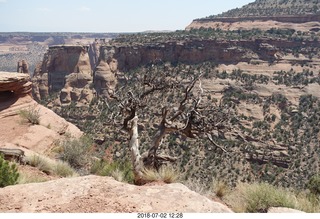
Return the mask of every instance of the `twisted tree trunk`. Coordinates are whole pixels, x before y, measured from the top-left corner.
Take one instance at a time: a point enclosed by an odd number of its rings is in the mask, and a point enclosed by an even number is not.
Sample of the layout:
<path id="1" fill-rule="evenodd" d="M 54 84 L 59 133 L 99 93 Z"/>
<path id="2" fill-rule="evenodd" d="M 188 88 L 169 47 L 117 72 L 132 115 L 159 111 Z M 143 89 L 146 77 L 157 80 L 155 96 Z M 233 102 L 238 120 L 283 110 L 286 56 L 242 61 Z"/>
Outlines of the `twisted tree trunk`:
<path id="1" fill-rule="evenodd" d="M 143 172 L 142 174 L 143 167 L 143 164 L 141 160 L 141 157 L 139 149 L 139 144 L 138 125 L 138 118 L 136 115 L 132 120 L 132 124 L 130 132 L 130 142 L 129 144 L 131 152 L 131 157 L 133 165 L 134 178 L 135 184 L 140 184 L 144 183 L 142 181 Z"/>

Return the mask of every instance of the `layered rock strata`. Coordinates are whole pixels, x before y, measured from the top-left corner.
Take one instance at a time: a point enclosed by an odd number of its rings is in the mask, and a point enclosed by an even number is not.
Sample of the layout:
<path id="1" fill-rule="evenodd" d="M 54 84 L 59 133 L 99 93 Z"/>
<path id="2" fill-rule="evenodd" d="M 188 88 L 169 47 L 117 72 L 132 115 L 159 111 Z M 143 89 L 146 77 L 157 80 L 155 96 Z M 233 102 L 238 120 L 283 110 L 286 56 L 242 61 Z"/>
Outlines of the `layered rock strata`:
<path id="1" fill-rule="evenodd" d="M 57 93 L 60 95 L 59 101 L 62 103 L 69 103 L 72 101 L 77 101 L 85 103 L 90 102 L 92 98 L 92 92 L 88 92 L 90 85 L 92 82 L 92 73 L 88 51 L 88 46 L 72 45 L 62 45 L 60 46 L 51 46 L 45 55 L 41 65 L 36 68 L 33 79 L 34 84 L 33 95 L 38 100 L 47 98 L 50 95 Z"/>
<path id="2" fill-rule="evenodd" d="M 68 122 L 64 119 L 60 117 L 52 111 L 34 101 L 31 96 L 32 85 L 29 74 L 6 72 L 0 72 L 0 137 L 0 148 L 18 148 L 24 150 L 30 150 L 39 153 L 46 153 L 54 146 L 55 142 L 66 139 L 65 138 L 64 134 L 68 133 L 68 139 L 71 136 L 78 138 L 82 135 L 82 132 L 74 125 Z M 30 124 L 28 121 L 28 115 L 37 117 L 39 121 L 38 124 Z M 23 111 L 29 113 L 26 117 L 21 114 Z"/>
<path id="3" fill-rule="evenodd" d="M 30 81 L 30 76 L 26 74 L 15 73 L 7 72 L 0 72 L 0 98 L 4 96 L 6 94 L 10 94 L 17 96 L 22 96 L 26 95 L 31 94 L 32 87 L 32 83 Z"/>
<path id="4" fill-rule="evenodd" d="M 248 30 L 256 28 L 264 30 L 268 30 L 272 28 L 293 29 L 300 31 L 320 31 L 320 15 L 316 14 L 315 15 L 309 14 L 311 15 L 298 15 L 294 16 L 290 15 L 284 16 L 258 16 L 236 17 L 225 17 L 207 18 L 197 19 L 193 20 L 191 24 L 186 27 L 186 30 L 205 28 L 219 28 L 225 30 L 231 30 L 244 29 Z"/>

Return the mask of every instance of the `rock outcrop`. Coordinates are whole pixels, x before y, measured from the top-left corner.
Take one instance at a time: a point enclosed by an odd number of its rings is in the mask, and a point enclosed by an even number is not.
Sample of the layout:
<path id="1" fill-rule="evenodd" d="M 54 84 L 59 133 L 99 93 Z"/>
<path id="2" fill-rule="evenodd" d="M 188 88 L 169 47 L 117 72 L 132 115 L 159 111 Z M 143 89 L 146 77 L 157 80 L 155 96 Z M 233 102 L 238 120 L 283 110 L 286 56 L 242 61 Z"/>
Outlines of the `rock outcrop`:
<path id="1" fill-rule="evenodd" d="M 298 15 L 294 16 L 290 15 L 284 16 L 258 16 L 236 17 L 223 17 L 207 18 L 197 19 L 193 20 L 191 24 L 186 27 L 186 30 L 205 28 L 209 28 L 227 30 L 246 30 L 255 29 L 268 30 L 272 28 L 287 29 L 293 29 L 297 31 L 319 31 L 320 23 L 320 15 L 314 14 L 316 15 Z"/>
<path id="2" fill-rule="evenodd" d="M 94 87 L 97 92 L 97 94 L 103 97 L 110 98 L 110 96 L 114 93 L 117 82 L 117 80 L 115 76 L 117 69 L 117 61 L 113 59 L 112 60 L 112 61 L 108 63 L 106 61 L 102 60 L 100 61 L 98 66 L 96 68 L 94 74 Z"/>
<path id="3" fill-rule="evenodd" d="M 6 97 L 6 96 L 11 95 L 17 97 L 24 96 L 30 94 L 31 94 L 32 87 L 32 83 L 30 81 L 30 76 L 26 74 L 14 73 L 4 72 L 0 72 L 0 97 L 3 102 Z"/>
<path id="4" fill-rule="evenodd" d="M 90 61 L 91 66 L 92 70 L 94 70 L 96 66 L 97 66 L 99 62 L 100 50 L 100 46 L 105 43 L 105 41 L 97 39 L 95 39 L 95 41 L 91 44 L 89 46 L 89 50 L 88 50 Z"/>
<path id="5" fill-rule="evenodd" d="M 65 139 L 67 133 L 72 136 L 78 138 L 82 135 L 82 132 L 74 125 L 68 122 L 64 119 L 60 117 L 52 111 L 34 101 L 31 96 L 32 83 L 28 74 L 4 72 L 0 72 L 0 137 L 0 147 L 9 148 L 19 148 L 25 150 L 29 150 L 43 154 L 49 152 L 56 142 Z M 39 124 L 35 125 L 29 124 L 26 118 L 19 116 L 22 110 L 35 113 L 39 116 Z"/>
<path id="6" fill-rule="evenodd" d="M 35 71 L 33 79 L 34 84 L 33 95 L 38 100 L 47 98 L 50 94 L 59 93 L 60 97 L 59 100 L 62 104 L 64 103 L 68 104 L 72 101 L 77 101 L 82 103 L 86 103 L 90 102 L 93 96 L 92 92 L 89 92 L 89 88 L 92 81 L 92 73 L 88 51 L 88 46 L 72 45 L 62 45 L 60 46 L 51 46 L 45 55 L 42 64 Z"/>
<path id="7" fill-rule="evenodd" d="M 108 63 L 113 59 L 117 60 L 118 71 L 127 71 L 136 67 L 153 63 L 162 63 L 167 62 L 176 63 L 197 64 L 210 61 L 220 64 L 236 64 L 240 62 L 246 62 L 248 63 L 255 60 L 259 60 L 265 62 L 281 61 L 281 53 L 292 53 L 292 48 L 318 48 L 319 46 L 318 42 L 312 41 L 301 42 L 292 40 L 280 39 L 257 39 L 235 40 L 203 39 L 192 39 L 168 41 L 141 44 L 137 43 L 133 45 L 117 44 L 101 46 L 100 60 Z M 301 50 L 301 54 L 308 55 L 307 49 L 305 50 Z"/>
<path id="8" fill-rule="evenodd" d="M 190 190 L 185 186 L 181 184 L 172 184 L 148 186 L 136 186 L 115 181 L 112 177 L 86 176 L 85 177 L 67 178 L 42 183 L 10 186 L 0 189 L 0 212 L 27 212 L 34 213 L 36 212 L 49 213 L 59 212 L 64 213 L 68 212 L 79 213 L 93 212 L 100 213 L 122 213 L 145 212 L 151 212 L 158 213 L 162 212 L 177 213 L 233 213 L 229 208 L 219 203 L 213 201 Z"/>
<path id="9" fill-rule="evenodd" d="M 29 73 L 29 68 L 28 64 L 26 60 L 20 60 L 22 61 L 18 61 L 17 66 L 17 72 L 20 73 Z"/>

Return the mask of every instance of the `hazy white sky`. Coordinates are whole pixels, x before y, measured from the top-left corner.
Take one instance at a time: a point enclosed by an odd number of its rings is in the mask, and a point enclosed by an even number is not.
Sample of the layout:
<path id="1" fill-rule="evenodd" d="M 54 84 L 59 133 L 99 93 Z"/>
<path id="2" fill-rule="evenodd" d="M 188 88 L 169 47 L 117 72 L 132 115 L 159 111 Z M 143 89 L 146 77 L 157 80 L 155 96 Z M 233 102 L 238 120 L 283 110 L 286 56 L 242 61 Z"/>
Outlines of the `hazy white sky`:
<path id="1" fill-rule="evenodd" d="M 0 32 L 24 31 L 37 32 L 134 32 L 150 30 L 173 30 L 184 29 L 194 19 L 220 13 L 255 1 L 253 0 L 0 0 Z"/>

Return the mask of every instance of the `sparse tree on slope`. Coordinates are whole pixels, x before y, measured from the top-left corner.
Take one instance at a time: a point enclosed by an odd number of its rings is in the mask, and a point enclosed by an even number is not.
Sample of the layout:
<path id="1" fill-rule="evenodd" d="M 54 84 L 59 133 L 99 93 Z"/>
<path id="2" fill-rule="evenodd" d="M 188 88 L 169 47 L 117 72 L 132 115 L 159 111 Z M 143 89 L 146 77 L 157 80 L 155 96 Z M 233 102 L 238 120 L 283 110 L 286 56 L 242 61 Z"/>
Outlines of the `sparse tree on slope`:
<path id="1" fill-rule="evenodd" d="M 225 151 L 224 149 L 215 143 L 211 137 L 210 131 L 225 128 L 224 124 L 226 117 L 222 115 L 228 112 L 217 105 L 213 106 L 209 104 L 203 103 L 204 92 L 201 81 L 201 73 L 192 69 L 182 75 L 179 70 L 176 72 L 171 68 L 166 66 L 162 67 L 153 66 L 150 68 L 160 68 L 154 73 L 148 71 L 135 76 L 138 78 L 135 91 L 130 91 L 126 93 L 125 98 L 114 95 L 113 97 L 120 102 L 121 115 L 124 117 L 121 128 L 130 134 L 130 139 L 129 146 L 130 146 L 136 184 L 144 184 L 143 173 L 145 168 L 158 170 L 164 163 L 176 161 L 177 158 L 166 155 L 158 154 L 158 150 L 165 136 L 175 133 L 188 138 L 206 137 L 216 146 Z M 138 126 L 139 118 L 139 113 L 144 114 L 143 110 L 152 103 L 151 98 L 157 98 L 159 108 L 156 109 L 155 117 L 158 124 L 154 124 L 157 130 L 151 140 L 150 148 L 144 153 L 140 155 Z"/>

